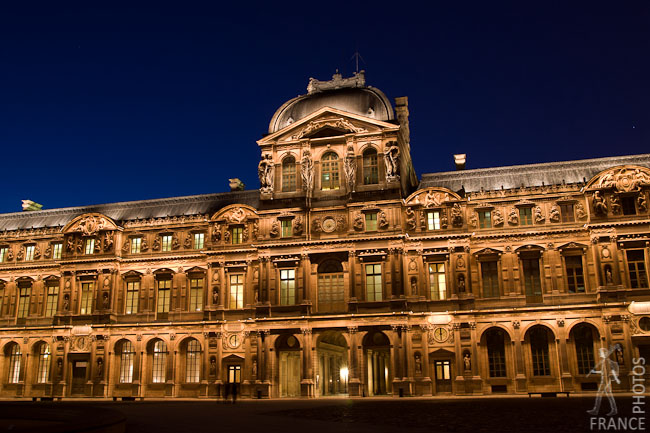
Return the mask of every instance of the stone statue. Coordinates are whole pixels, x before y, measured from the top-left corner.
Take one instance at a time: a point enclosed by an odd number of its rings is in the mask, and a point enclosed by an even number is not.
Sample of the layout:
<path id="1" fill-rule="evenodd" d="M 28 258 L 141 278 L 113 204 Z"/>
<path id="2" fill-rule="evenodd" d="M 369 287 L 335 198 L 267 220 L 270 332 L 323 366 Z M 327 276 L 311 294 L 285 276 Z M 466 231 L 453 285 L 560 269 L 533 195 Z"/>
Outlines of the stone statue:
<path id="1" fill-rule="evenodd" d="M 61 357 L 57 358 L 57 377 L 62 378 L 63 374 L 63 362 Z"/>
<path id="2" fill-rule="evenodd" d="M 378 223 L 379 229 L 384 230 L 388 229 L 389 225 L 386 214 L 383 210 L 379 214 Z"/>
<path id="3" fill-rule="evenodd" d="M 607 204 L 605 202 L 604 198 L 601 196 L 600 191 L 595 191 L 592 202 L 593 204 L 594 210 L 597 214 L 602 215 L 606 215 L 608 210 Z"/>
<path id="4" fill-rule="evenodd" d="M 221 226 L 217 224 L 213 226 L 213 232 L 212 239 L 213 237 L 213 242 L 219 242 L 221 239 Z"/>
<path id="5" fill-rule="evenodd" d="M 40 249 L 38 245 L 36 245 L 34 251 L 33 255 L 34 259 L 39 259 L 41 255 L 41 253 Z"/>
<path id="6" fill-rule="evenodd" d="M 18 252 L 16 257 L 19 261 L 24 259 L 25 251 L 25 250 L 24 246 L 21 245 Z"/>
<path id="7" fill-rule="evenodd" d="M 582 220 L 586 218 L 587 216 L 587 214 L 583 205 L 581 204 L 583 203 L 577 203 L 576 206 L 576 215 L 579 220 Z"/>
<path id="8" fill-rule="evenodd" d="M 101 357 L 99 358 L 97 358 L 96 365 L 97 363 L 96 372 L 96 376 L 99 378 L 103 377 L 103 369 L 104 371 L 103 361 Z"/>
<path id="9" fill-rule="evenodd" d="M 406 212 L 406 223 L 407 221 L 408 230 L 415 230 L 416 228 L 416 218 L 415 213 L 411 207 L 407 207 Z"/>
<path id="10" fill-rule="evenodd" d="M 470 352 L 466 352 L 463 359 L 464 367 L 465 371 L 471 371 L 471 357 L 469 353 Z"/>
<path id="11" fill-rule="evenodd" d="M 269 234 L 270 234 L 270 236 L 274 238 L 279 236 L 280 232 L 280 225 L 277 219 L 276 221 L 273 221 Z"/>
<path id="12" fill-rule="evenodd" d="M 384 152 L 384 158 L 386 169 L 386 180 L 389 182 L 399 180 L 399 162 L 400 152 L 399 147 L 395 144 L 391 144 Z"/>
<path id="13" fill-rule="evenodd" d="M 419 375 L 422 374 L 422 364 L 421 357 L 419 353 L 416 353 L 415 356 L 415 373 Z"/>
<path id="14" fill-rule="evenodd" d="M 46 249 L 44 253 L 44 257 L 45 259 L 49 259 L 51 256 L 51 244 L 49 244 Z"/>
<path id="15" fill-rule="evenodd" d="M 620 345 L 617 345 L 616 351 L 615 352 L 616 356 L 616 360 L 617 362 L 620 366 L 624 366 L 624 356 L 622 348 Z"/>
<path id="16" fill-rule="evenodd" d="M 63 300 L 63 310 L 65 311 L 69 311 L 69 294 L 65 294 Z"/>
<path id="17" fill-rule="evenodd" d="M 303 155 L 301 161 L 301 175 L 303 186 L 303 190 L 307 193 L 306 198 L 308 203 L 310 202 L 313 190 L 314 178 L 314 172 L 313 161 L 309 150 L 304 150 Z"/>
<path id="18" fill-rule="evenodd" d="M 113 233 L 109 231 L 105 235 L 104 240 L 105 250 L 107 251 L 111 251 L 113 247 L 114 243 L 114 237 Z M 146 239 L 147 238 L 143 237 L 143 245 L 146 245 Z M 146 248 L 143 249 L 146 250 Z"/>
<path id="19" fill-rule="evenodd" d="M 508 218 L 508 223 L 511 225 L 518 225 L 519 223 L 519 215 L 516 208 L 512 208 L 509 213 Z"/>
<path id="20" fill-rule="evenodd" d="M 502 215 L 500 210 L 496 209 L 495 209 L 492 214 L 493 222 L 494 226 L 497 227 L 502 226 L 504 223 L 504 219 Z"/>
<path id="21" fill-rule="evenodd" d="M 455 203 L 452 208 L 451 211 L 451 215 L 452 225 L 455 227 L 462 227 L 463 221 L 462 214 L 462 210 L 459 204 Z"/>
<path id="22" fill-rule="evenodd" d="M 425 196 L 424 205 L 425 208 L 428 208 L 439 205 L 435 192 L 431 190 L 429 190 L 426 194 Z"/>
<path id="23" fill-rule="evenodd" d="M 261 193 L 268 194 L 273 193 L 273 184 L 274 164 L 272 160 L 272 156 L 269 154 L 265 154 L 262 158 L 258 166 L 258 174 L 260 182 L 261 187 L 260 188 Z"/>
<path id="24" fill-rule="evenodd" d="M 252 236 L 253 240 L 257 240 L 259 236 L 259 224 L 257 220 L 255 221 L 254 221 L 252 229 Z"/>
<path id="25" fill-rule="evenodd" d="M 74 239 L 71 235 L 67 239 L 66 248 L 68 252 L 73 252 L 75 248 L 75 244 Z"/>
<path id="26" fill-rule="evenodd" d="M 183 245 L 185 249 L 191 249 L 192 245 L 192 238 L 191 234 L 188 234 L 184 241 L 184 243 Z"/>
<path id="27" fill-rule="evenodd" d="M 256 379 L 257 379 L 257 361 L 255 358 L 252 363 L 252 377 Z"/>
<path id="28" fill-rule="evenodd" d="M 353 224 L 353 228 L 357 231 L 363 231 L 364 227 L 364 218 L 362 214 L 358 213 L 355 217 Z"/>
<path id="29" fill-rule="evenodd" d="M 161 250 L 160 249 L 160 239 L 157 235 L 154 239 L 152 246 L 152 250 L 155 251 Z"/>
<path id="30" fill-rule="evenodd" d="M 7 251 L 7 259 L 8 261 L 12 261 L 14 258 L 13 248 L 10 246 Z"/>
<path id="31" fill-rule="evenodd" d="M 212 292 L 212 301 L 213 305 L 218 305 L 219 303 L 219 292 L 217 288 L 214 288 Z"/>
<path id="32" fill-rule="evenodd" d="M 216 376 L 216 359 L 213 355 L 210 359 L 210 363 L 209 372 L 210 376 Z"/>
<path id="33" fill-rule="evenodd" d="M 231 239 L 231 234 L 230 230 L 226 230 L 224 233 L 224 242 L 226 243 L 230 243 Z"/>
<path id="34" fill-rule="evenodd" d="M 448 226 L 448 220 L 447 215 L 445 210 L 444 210 L 442 211 L 441 212 L 441 227 L 442 229 L 446 229 Z"/>
<path id="35" fill-rule="evenodd" d="M 109 309 L 110 305 L 108 304 L 110 303 L 109 296 L 108 292 L 103 292 L 102 299 L 102 306 L 104 310 Z"/>
<path id="36" fill-rule="evenodd" d="M 130 240 L 127 238 L 126 238 L 123 243 L 122 248 L 122 252 L 126 253 L 129 252 L 130 248 Z"/>
<path id="37" fill-rule="evenodd" d="M 141 251 L 147 251 L 148 249 L 148 245 L 146 236 L 143 235 L 142 237 L 141 244 L 141 248 L 140 246 Z"/>
<path id="38" fill-rule="evenodd" d="M 637 198 L 637 207 L 640 213 L 641 212 L 646 212 L 648 208 L 646 198 L 644 193 L 640 192 Z"/>
<path id="39" fill-rule="evenodd" d="M 354 192 L 356 183 L 356 163 L 352 144 L 347 147 L 347 153 L 344 162 L 344 169 L 348 190 L 348 192 Z"/>
<path id="40" fill-rule="evenodd" d="M 458 289 L 459 293 L 461 293 L 465 292 L 465 278 L 464 274 L 459 274 L 458 279 Z"/>
<path id="41" fill-rule="evenodd" d="M 549 216 L 549 220 L 554 223 L 560 222 L 560 213 L 558 207 L 554 205 L 551 208 Z"/>
<path id="42" fill-rule="evenodd" d="M 611 205 L 611 209 L 613 214 L 619 214 L 622 212 L 622 208 L 620 198 L 617 194 L 612 194 L 610 198 Z"/>
<path id="43" fill-rule="evenodd" d="M 178 237 L 176 233 L 175 232 L 172 236 L 172 249 L 175 250 L 180 248 L 180 243 L 178 239 Z"/>
<path id="44" fill-rule="evenodd" d="M 293 231 L 294 235 L 302 235 L 304 228 L 302 218 L 303 217 L 297 216 L 293 223 Z"/>
<path id="45" fill-rule="evenodd" d="M 609 265 L 605 267 L 606 284 L 608 285 L 612 285 L 613 283 L 613 276 L 612 271 L 610 266 Z"/>
<path id="46" fill-rule="evenodd" d="M 540 206 L 536 206 L 533 211 L 535 224 L 539 224 L 544 223 L 545 219 L 545 217 L 543 212 Z"/>

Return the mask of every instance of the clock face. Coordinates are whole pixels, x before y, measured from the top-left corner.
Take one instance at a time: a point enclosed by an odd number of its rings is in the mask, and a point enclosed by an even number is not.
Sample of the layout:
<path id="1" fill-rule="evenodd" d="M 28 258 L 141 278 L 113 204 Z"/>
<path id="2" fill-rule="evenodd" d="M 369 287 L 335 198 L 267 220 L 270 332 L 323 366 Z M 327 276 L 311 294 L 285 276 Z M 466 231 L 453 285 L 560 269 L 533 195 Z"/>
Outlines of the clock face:
<path id="1" fill-rule="evenodd" d="M 324 232 L 329 233 L 334 231 L 336 227 L 336 223 L 334 219 L 330 217 L 323 219 L 322 226 L 322 228 Z"/>
<path id="2" fill-rule="evenodd" d="M 448 333 L 447 329 L 439 327 L 434 330 L 434 339 L 438 342 L 443 342 L 447 340 L 449 334 Z"/>
<path id="3" fill-rule="evenodd" d="M 229 337 L 229 345 L 233 348 L 237 348 L 240 344 L 240 340 L 238 335 L 234 334 Z"/>

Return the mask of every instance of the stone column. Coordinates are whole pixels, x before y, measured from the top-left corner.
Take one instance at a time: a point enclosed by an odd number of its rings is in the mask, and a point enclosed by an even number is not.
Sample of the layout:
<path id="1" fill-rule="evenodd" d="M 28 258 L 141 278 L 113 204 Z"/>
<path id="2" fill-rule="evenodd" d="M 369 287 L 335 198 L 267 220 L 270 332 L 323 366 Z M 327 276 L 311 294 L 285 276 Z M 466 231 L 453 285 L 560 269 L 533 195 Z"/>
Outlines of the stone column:
<path id="1" fill-rule="evenodd" d="M 312 361 L 312 330 L 308 328 L 301 329 L 303 336 L 303 343 L 301 348 L 303 365 L 302 372 L 303 372 L 301 380 L 301 396 L 312 397 L 314 396 L 313 364 Z"/>
<path id="2" fill-rule="evenodd" d="M 311 268 L 311 263 L 310 259 L 309 254 L 305 253 L 301 253 L 301 266 L 303 283 L 301 300 L 306 301 L 313 299 L 312 296 L 310 284 Z"/>
<path id="3" fill-rule="evenodd" d="M 519 393 L 523 393 L 527 392 L 527 381 L 524 355 L 523 350 L 523 340 L 524 336 L 521 334 L 519 321 L 512 321 L 514 330 L 513 334 L 514 338 L 513 345 L 514 343 L 515 363 L 515 392 Z"/>
<path id="4" fill-rule="evenodd" d="M 354 326 L 349 326 L 347 330 L 349 337 L 349 371 L 348 392 L 350 396 L 362 396 L 362 384 L 360 379 L 361 373 L 359 355 L 357 345 L 358 347 L 358 327 Z"/>

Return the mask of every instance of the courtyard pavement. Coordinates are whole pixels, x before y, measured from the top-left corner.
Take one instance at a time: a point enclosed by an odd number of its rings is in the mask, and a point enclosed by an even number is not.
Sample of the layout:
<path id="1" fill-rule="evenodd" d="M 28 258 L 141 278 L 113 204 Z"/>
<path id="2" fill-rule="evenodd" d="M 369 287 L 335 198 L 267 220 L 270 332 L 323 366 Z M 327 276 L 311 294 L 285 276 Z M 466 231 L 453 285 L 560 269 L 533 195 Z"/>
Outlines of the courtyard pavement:
<path id="1" fill-rule="evenodd" d="M 29 411 L 36 414 L 54 410 L 58 413 L 69 413 L 76 418 L 66 425 L 56 424 L 55 431 L 82 431 L 74 426 L 80 422 L 80 412 L 95 419 L 102 410 L 106 411 L 105 416 L 126 417 L 126 433 L 171 433 L 186 432 L 191 433 L 216 432 L 305 433 L 328 432 L 336 433 L 433 432 L 496 432 L 557 433 L 590 431 L 590 416 L 585 411 L 593 407 L 594 396 L 587 397 L 533 398 L 524 397 L 427 399 L 423 398 L 334 398 L 303 400 L 280 399 L 274 400 L 245 400 L 232 404 L 214 400 L 112 402 L 104 400 L 88 401 L 69 401 L 48 403 L 18 402 L 0 402 L 0 432 L 53 431 L 36 419 L 30 422 L 16 422 L 17 415 L 7 418 L 7 414 Z M 616 396 L 620 416 L 632 416 L 632 398 Z M 603 417 L 610 408 L 605 399 L 601 411 Z"/>

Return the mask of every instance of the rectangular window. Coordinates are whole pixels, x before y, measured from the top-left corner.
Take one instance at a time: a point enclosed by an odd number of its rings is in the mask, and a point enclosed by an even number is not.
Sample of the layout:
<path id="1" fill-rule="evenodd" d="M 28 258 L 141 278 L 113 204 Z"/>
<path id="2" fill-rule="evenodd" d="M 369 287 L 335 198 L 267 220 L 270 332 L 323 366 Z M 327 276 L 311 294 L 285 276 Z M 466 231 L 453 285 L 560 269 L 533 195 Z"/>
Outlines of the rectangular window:
<path id="1" fill-rule="evenodd" d="M 136 254 L 141 252 L 142 237 L 136 237 L 131 239 L 131 247 L 130 251 L 132 254 Z"/>
<path id="2" fill-rule="evenodd" d="M 520 225 L 531 225 L 532 223 L 532 208 L 530 207 L 521 207 L 523 208 L 519 208 L 519 213 Z"/>
<path id="3" fill-rule="evenodd" d="M 291 237 L 292 235 L 292 221 L 290 220 L 281 220 L 281 234 L 283 238 Z"/>
<path id="4" fill-rule="evenodd" d="M 499 297 L 498 267 L 497 261 L 493 260 L 491 261 L 483 261 L 480 263 L 481 271 L 483 294 L 484 297 Z"/>
<path id="5" fill-rule="evenodd" d="M 621 197 L 621 204 L 624 216 L 625 215 L 635 215 L 636 213 L 636 209 L 635 198 L 631 196 L 623 196 L 625 197 Z"/>
<path id="6" fill-rule="evenodd" d="M 172 235 L 166 235 L 162 236 L 162 246 L 161 250 L 164 251 L 171 251 L 172 249 Z"/>
<path id="7" fill-rule="evenodd" d="M 53 317 L 57 310 L 58 298 L 59 284 L 49 284 L 47 287 L 47 295 L 45 317 Z"/>
<path id="8" fill-rule="evenodd" d="M 239 365 L 229 365 L 228 368 L 228 373 L 227 382 L 230 383 L 240 383 L 241 381 L 241 366 Z"/>
<path id="9" fill-rule="evenodd" d="M 382 285 L 381 264 L 365 264 L 366 282 L 366 289 L 367 301 L 380 301 L 383 299 L 382 294 L 383 294 Z"/>
<path id="10" fill-rule="evenodd" d="M 645 264 L 645 255 L 644 250 L 627 250 L 626 252 L 630 282 L 631 288 L 648 288 L 648 282 Z"/>
<path id="11" fill-rule="evenodd" d="M 195 233 L 194 236 L 194 249 L 202 249 L 204 248 L 205 234 L 203 233 Z"/>
<path id="12" fill-rule="evenodd" d="M 540 275 L 539 258 L 529 258 L 527 259 L 522 259 L 525 290 L 527 302 L 542 302 L 541 282 Z"/>
<path id="13" fill-rule="evenodd" d="M 232 237 L 232 244 L 241 244 L 243 241 L 243 228 L 241 227 L 234 227 L 231 229 Z"/>
<path id="14" fill-rule="evenodd" d="M 239 309 L 243 308 L 244 274 L 234 274 L 230 276 L 230 290 L 229 309 Z"/>
<path id="15" fill-rule="evenodd" d="M 281 269 L 280 272 L 280 305 L 294 305 L 296 300 L 295 295 L 295 269 Z"/>
<path id="16" fill-rule="evenodd" d="M 433 300 L 442 300 L 446 299 L 446 286 L 445 263 L 430 263 L 429 266 L 430 297 Z"/>
<path id="17" fill-rule="evenodd" d="M 95 240 L 94 238 L 90 238 L 85 240 L 85 243 L 84 254 L 89 255 L 89 254 L 93 254 L 95 249 Z"/>
<path id="18" fill-rule="evenodd" d="M 134 314 L 138 313 L 139 292 L 140 286 L 140 281 L 126 281 L 126 301 L 125 314 Z"/>
<path id="19" fill-rule="evenodd" d="M 80 314 L 84 315 L 85 314 L 91 314 L 92 310 L 92 302 L 93 288 L 94 282 L 81 282 L 81 295 L 80 310 Z"/>
<path id="20" fill-rule="evenodd" d="M 489 211 L 480 211 L 478 212 L 479 220 L 479 227 L 482 228 L 491 228 L 491 212 Z"/>
<path id="21" fill-rule="evenodd" d="M 566 271 L 568 284 L 568 289 L 569 293 L 584 293 L 585 289 L 584 278 L 583 274 L 582 257 L 580 256 L 565 256 Z"/>
<path id="22" fill-rule="evenodd" d="M 157 309 L 157 313 L 169 313 L 170 303 L 171 279 L 162 279 L 158 281 L 158 288 Z"/>
<path id="23" fill-rule="evenodd" d="M 34 258 L 34 254 L 35 246 L 33 245 L 27 245 L 25 251 L 25 261 L 32 261 Z"/>
<path id="24" fill-rule="evenodd" d="M 575 221 L 574 212 L 574 205 L 572 204 L 560 204 L 562 222 L 573 222 Z"/>
<path id="25" fill-rule="evenodd" d="M 52 246 L 52 258 L 55 260 L 59 260 L 61 259 L 62 251 L 62 243 L 53 243 Z"/>
<path id="26" fill-rule="evenodd" d="M 19 319 L 26 318 L 29 312 L 29 308 L 31 295 L 31 286 L 24 286 L 19 288 L 19 302 L 17 316 Z"/>
<path id="27" fill-rule="evenodd" d="M 366 213 L 365 216 L 365 227 L 366 231 L 377 231 L 377 213 Z"/>
<path id="28" fill-rule="evenodd" d="M 201 311 L 203 304 L 203 294 L 204 278 L 190 278 L 190 311 Z"/>
<path id="29" fill-rule="evenodd" d="M 3 262 L 7 261 L 8 247 L 3 247 L 1 248 L 0 249 L 0 263 Z"/>
<path id="30" fill-rule="evenodd" d="M 438 230 L 441 228 L 440 221 L 440 212 L 438 211 L 429 211 L 431 212 L 427 212 L 427 229 L 430 230 Z"/>

